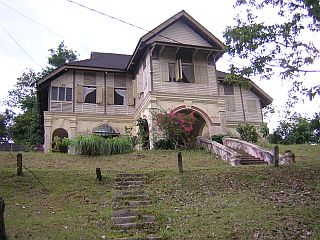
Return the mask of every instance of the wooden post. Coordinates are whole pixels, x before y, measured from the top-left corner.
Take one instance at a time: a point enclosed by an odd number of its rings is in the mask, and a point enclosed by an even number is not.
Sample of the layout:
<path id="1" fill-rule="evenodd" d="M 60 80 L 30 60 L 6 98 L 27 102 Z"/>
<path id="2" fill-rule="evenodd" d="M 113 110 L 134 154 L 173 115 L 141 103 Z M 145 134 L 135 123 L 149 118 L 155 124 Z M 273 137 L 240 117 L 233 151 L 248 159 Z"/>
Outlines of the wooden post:
<path id="1" fill-rule="evenodd" d="M 17 155 L 17 176 L 21 176 L 23 175 L 22 170 L 22 154 L 20 153 L 18 154 Z"/>
<path id="2" fill-rule="evenodd" d="M 274 163 L 275 167 L 279 167 L 279 147 L 276 145 L 274 148 Z"/>
<path id="3" fill-rule="evenodd" d="M 1 196 L 0 199 L 0 239 L 3 240 L 7 240 L 7 237 L 5 229 L 4 219 L 5 203 Z"/>
<path id="4" fill-rule="evenodd" d="M 96 175 L 98 180 L 101 181 L 102 181 L 101 169 L 100 168 L 96 168 Z"/>
<path id="5" fill-rule="evenodd" d="M 182 157 L 181 146 L 179 146 L 178 149 L 178 165 L 179 173 L 183 173 L 183 166 Z"/>

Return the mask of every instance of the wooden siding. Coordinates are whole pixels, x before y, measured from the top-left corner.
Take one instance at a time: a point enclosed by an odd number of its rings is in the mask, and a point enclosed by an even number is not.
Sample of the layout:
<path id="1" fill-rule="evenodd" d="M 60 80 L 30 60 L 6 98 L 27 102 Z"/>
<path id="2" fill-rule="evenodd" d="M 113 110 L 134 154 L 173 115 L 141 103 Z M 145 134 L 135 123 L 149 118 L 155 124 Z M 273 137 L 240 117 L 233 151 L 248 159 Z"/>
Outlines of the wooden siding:
<path id="1" fill-rule="evenodd" d="M 241 98 L 240 86 L 233 86 L 234 91 L 234 95 L 230 95 L 226 96 L 226 118 L 227 122 L 240 122 L 244 121 L 243 111 L 245 115 L 245 120 L 249 122 L 255 122 L 259 123 L 262 122 L 261 107 L 259 97 L 254 94 L 251 90 L 243 87 L 241 88 L 242 94 L 242 101 Z M 236 109 L 234 111 L 230 111 L 233 107 L 227 105 L 230 104 L 231 99 L 234 99 Z M 219 89 L 220 95 L 224 95 L 224 88 L 222 83 L 219 83 Z M 243 106 L 241 105 L 243 100 Z"/>
<path id="2" fill-rule="evenodd" d="M 179 20 L 170 26 L 148 41 L 148 43 L 150 43 L 156 41 L 167 42 L 172 43 L 176 43 L 178 42 L 184 44 L 191 45 L 208 47 L 212 47 L 210 44 L 188 26 L 183 21 Z M 163 37 L 161 36 L 165 36 L 165 38 Z"/>

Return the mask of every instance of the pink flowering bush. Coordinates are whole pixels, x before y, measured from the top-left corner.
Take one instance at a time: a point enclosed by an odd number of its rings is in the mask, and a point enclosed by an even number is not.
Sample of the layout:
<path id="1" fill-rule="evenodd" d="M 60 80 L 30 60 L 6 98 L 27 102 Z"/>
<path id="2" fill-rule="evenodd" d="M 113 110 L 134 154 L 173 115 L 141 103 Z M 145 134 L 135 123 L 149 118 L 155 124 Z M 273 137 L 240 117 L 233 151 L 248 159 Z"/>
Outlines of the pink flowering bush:
<path id="1" fill-rule="evenodd" d="M 184 113 L 157 113 L 155 118 L 156 118 L 157 125 L 160 131 L 162 131 L 166 138 L 174 141 L 176 145 L 178 144 L 187 147 L 191 146 L 190 145 L 190 140 L 189 136 L 193 129 L 194 124 L 196 121 L 195 113 L 193 112 L 192 112 L 188 114 Z"/>

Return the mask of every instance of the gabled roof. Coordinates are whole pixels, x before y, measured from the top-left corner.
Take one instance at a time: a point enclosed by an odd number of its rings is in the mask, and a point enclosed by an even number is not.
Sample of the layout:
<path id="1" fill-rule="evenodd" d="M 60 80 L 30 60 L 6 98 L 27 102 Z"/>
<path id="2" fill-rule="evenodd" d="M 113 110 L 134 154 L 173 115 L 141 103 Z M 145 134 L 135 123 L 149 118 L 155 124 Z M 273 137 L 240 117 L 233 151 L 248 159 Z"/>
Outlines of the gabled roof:
<path id="1" fill-rule="evenodd" d="M 167 37 L 162 35 L 160 33 L 177 21 L 181 20 L 187 24 L 192 29 L 210 44 L 212 47 L 220 52 L 216 57 L 216 61 L 220 57 L 225 46 L 224 44 L 209 31 L 183 10 L 176 14 L 146 34 L 142 37 L 140 39 L 138 43 L 127 68 L 128 70 L 132 69 L 136 67 L 144 52 L 147 45 L 146 43 L 156 35 L 160 35 L 165 38 Z M 177 42 L 178 45 L 182 43 Z M 171 40 L 175 39 L 168 39 Z"/>
<path id="2" fill-rule="evenodd" d="M 252 81 L 249 79 L 251 86 L 250 90 L 254 93 L 259 97 L 263 108 L 272 103 L 273 99 L 264 91 L 256 84 Z M 223 82 L 225 78 L 228 73 L 227 73 L 217 70 L 216 73 L 217 73 L 217 77 L 219 81 Z"/>

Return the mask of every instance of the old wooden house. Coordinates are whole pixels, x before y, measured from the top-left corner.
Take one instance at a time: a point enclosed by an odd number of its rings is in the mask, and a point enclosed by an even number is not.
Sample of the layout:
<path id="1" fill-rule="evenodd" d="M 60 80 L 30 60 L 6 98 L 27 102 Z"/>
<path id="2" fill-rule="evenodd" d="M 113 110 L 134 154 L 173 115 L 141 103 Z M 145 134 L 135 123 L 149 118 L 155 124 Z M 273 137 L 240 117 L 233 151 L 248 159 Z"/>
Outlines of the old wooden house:
<path id="1" fill-rule="evenodd" d="M 135 126 L 137 118 L 146 118 L 150 129 L 154 129 L 155 125 L 151 112 L 159 109 L 167 111 L 181 112 L 196 111 L 198 120 L 192 134 L 208 137 L 215 134 L 231 132 L 239 122 L 248 122 L 258 125 L 262 122 L 262 116 L 261 109 L 271 103 L 272 98 L 252 82 L 251 89 L 244 88 L 240 86 L 224 84 L 225 73 L 216 70 L 216 63 L 223 54 L 224 44 L 188 14 L 184 11 L 181 11 L 146 34 L 140 39 L 132 55 L 92 52 L 89 59 L 68 63 L 58 68 L 38 82 L 38 93 L 40 106 L 41 120 L 44 128 L 45 140 L 45 151 L 49 151 L 54 137 L 58 136 L 71 138 L 80 134 L 125 135 L 125 126 Z M 151 147 L 155 140 L 154 134 L 150 134 Z"/>

